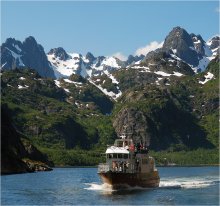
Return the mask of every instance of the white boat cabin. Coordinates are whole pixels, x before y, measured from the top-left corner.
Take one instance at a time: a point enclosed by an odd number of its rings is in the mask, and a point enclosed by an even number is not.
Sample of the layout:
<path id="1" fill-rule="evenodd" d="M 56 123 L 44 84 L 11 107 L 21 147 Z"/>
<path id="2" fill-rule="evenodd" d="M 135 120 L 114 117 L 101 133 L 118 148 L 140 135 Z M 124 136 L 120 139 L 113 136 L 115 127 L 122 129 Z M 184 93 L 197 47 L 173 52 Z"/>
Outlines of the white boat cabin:
<path id="1" fill-rule="evenodd" d="M 137 148 L 133 143 L 132 139 L 125 139 L 123 136 L 122 139 L 119 139 L 115 140 L 115 142 L 113 146 L 108 147 L 105 153 L 106 155 L 106 163 L 104 164 L 99 164 L 98 168 L 99 172 L 106 172 L 110 171 L 112 172 L 133 173 L 140 173 L 154 171 L 155 169 L 154 159 L 148 155 L 148 150 L 145 148 L 141 147 Z"/>

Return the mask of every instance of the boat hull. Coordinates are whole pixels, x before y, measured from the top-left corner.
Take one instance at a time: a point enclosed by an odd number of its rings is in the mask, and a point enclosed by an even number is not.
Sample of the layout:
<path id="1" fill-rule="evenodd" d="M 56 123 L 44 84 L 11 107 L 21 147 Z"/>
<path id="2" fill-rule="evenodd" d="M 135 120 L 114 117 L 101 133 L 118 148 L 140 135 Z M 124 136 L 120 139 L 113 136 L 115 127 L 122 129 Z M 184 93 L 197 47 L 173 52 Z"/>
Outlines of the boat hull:
<path id="1" fill-rule="evenodd" d="M 113 186 L 113 188 L 119 188 L 127 185 L 133 187 L 137 186 L 144 187 L 148 188 L 157 187 L 159 186 L 160 180 L 159 176 L 158 171 L 154 171 L 150 173 L 125 173 L 107 172 L 102 172 L 98 173 L 101 178 L 103 182 L 109 184 Z"/>

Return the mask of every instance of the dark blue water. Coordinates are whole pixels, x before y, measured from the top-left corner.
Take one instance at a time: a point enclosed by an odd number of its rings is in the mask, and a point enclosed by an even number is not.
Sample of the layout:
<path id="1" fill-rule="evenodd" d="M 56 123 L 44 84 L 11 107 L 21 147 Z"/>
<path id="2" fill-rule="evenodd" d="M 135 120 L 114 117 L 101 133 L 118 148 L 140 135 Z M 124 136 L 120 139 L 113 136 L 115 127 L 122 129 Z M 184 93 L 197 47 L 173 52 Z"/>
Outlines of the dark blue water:
<path id="1" fill-rule="evenodd" d="M 160 187 L 152 189 L 134 188 L 127 188 L 126 190 L 112 191 L 110 187 L 102 183 L 97 175 L 97 168 L 58 168 L 51 172 L 43 172 L 24 174 L 1 176 L 1 205 L 207 205 L 219 205 L 219 167 L 172 167 L 166 168 L 162 168 L 158 168 L 161 179 Z"/>

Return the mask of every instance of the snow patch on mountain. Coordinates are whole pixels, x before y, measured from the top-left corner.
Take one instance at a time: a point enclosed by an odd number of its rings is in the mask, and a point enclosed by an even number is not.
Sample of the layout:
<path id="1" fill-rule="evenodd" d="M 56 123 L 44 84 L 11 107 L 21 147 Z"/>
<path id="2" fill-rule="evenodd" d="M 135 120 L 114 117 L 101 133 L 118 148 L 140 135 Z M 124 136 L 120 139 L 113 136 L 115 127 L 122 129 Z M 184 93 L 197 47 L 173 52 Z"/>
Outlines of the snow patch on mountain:
<path id="1" fill-rule="evenodd" d="M 106 95 L 110 97 L 114 100 L 117 101 L 117 100 L 122 94 L 123 93 L 119 90 L 117 94 L 111 91 L 109 92 L 108 93 L 107 89 L 101 87 L 101 85 L 99 85 L 95 84 L 92 80 L 91 82 L 91 79 L 89 80 L 90 82 L 91 83 L 99 89 Z"/>
<path id="2" fill-rule="evenodd" d="M 207 67 L 210 61 L 210 59 L 209 58 L 204 56 L 203 58 L 199 60 L 199 63 L 197 67 L 192 68 L 193 70 L 197 72 L 200 71 L 205 71 L 205 70 Z"/>
<path id="3" fill-rule="evenodd" d="M 214 78 L 214 75 L 212 73 L 208 72 L 204 77 L 205 77 L 205 80 L 203 81 L 199 81 L 200 84 L 204 84 L 208 82 L 209 81 Z"/>
<path id="4" fill-rule="evenodd" d="M 22 51 L 20 47 L 18 45 L 14 45 L 14 46 L 18 52 L 21 52 Z"/>
<path id="5" fill-rule="evenodd" d="M 68 55 L 70 55 L 70 58 L 65 61 L 60 59 L 59 57 L 55 57 L 55 55 L 53 54 L 48 54 L 47 56 L 49 63 L 50 61 L 53 67 L 53 70 L 59 72 L 54 74 L 57 76 L 55 77 L 59 78 L 63 76 L 69 76 L 76 73 L 76 71 L 79 67 L 79 58 L 80 60 L 79 54 L 73 53 Z"/>
<path id="6" fill-rule="evenodd" d="M 134 69 L 141 69 L 141 70 L 146 72 L 150 72 L 150 68 L 145 66 L 136 65 L 131 67 Z"/>
<path id="7" fill-rule="evenodd" d="M 54 80 L 54 81 L 56 85 L 56 86 L 60 88 L 61 87 L 60 82 L 59 80 Z"/>
<path id="8" fill-rule="evenodd" d="M 30 86 L 24 85 L 26 86 L 18 85 L 18 89 L 26 89 Z"/>
<path id="9" fill-rule="evenodd" d="M 77 87 L 82 87 L 82 82 L 78 82 L 72 81 L 68 79 L 63 79 L 64 81 L 68 83 L 73 84 Z"/>
<path id="10" fill-rule="evenodd" d="M 103 72 L 111 79 L 113 84 L 119 84 L 119 83 L 113 75 L 111 74 L 107 71 L 107 70 Z"/>
<path id="11" fill-rule="evenodd" d="M 105 57 L 101 56 L 96 58 L 94 57 L 91 59 L 85 57 L 80 54 L 72 53 L 68 53 L 69 58 L 65 60 L 61 59 L 55 55 L 55 54 L 51 52 L 47 54 L 48 60 L 50 62 L 56 77 L 56 78 L 67 77 L 68 77 L 73 74 L 80 74 L 83 78 L 88 78 L 92 76 L 98 76 L 104 74 L 104 71 L 116 70 L 121 68 L 121 66 L 117 63 L 121 61 L 114 57 Z"/>
<path id="12" fill-rule="evenodd" d="M 102 65 L 104 65 L 116 68 L 120 68 L 120 67 L 117 62 L 115 58 L 113 57 L 107 57 L 107 58 L 103 60 Z"/>
<path id="13" fill-rule="evenodd" d="M 63 88 L 65 92 L 70 93 L 69 89 Z"/>
<path id="14" fill-rule="evenodd" d="M 21 59 L 22 55 L 20 55 L 14 52 L 6 47 L 7 50 L 9 50 L 14 58 L 15 59 L 19 61 L 19 66 L 23 67 L 24 66 L 25 66 Z"/>
<path id="15" fill-rule="evenodd" d="M 155 73 L 155 74 L 167 77 L 168 76 L 175 75 L 173 76 L 178 76 L 179 77 L 183 75 L 184 74 L 177 72 L 172 73 L 174 74 L 170 74 L 162 71 L 153 72 Z"/>

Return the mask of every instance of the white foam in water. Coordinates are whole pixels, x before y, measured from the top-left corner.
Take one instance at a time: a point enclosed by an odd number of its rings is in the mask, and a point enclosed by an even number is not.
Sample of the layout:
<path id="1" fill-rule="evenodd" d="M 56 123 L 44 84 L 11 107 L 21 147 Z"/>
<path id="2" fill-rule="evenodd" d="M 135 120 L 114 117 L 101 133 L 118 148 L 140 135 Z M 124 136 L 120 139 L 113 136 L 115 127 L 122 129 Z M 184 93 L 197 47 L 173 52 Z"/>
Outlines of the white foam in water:
<path id="1" fill-rule="evenodd" d="M 122 186 L 117 189 L 117 190 L 112 188 L 112 186 L 106 183 L 102 184 L 92 183 L 85 183 L 85 185 L 89 185 L 89 187 L 88 188 L 84 188 L 84 189 L 89 190 L 93 190 L 105 192 L 113 192 L 119 190 L 144 190 L 149 188 L 137 187 L 139 186 L 132 187 L 128 185 L 120 185 Z"/>
<path id="2" fill-rule="evenodd" d="M 160 183 L 159 188 L 164 189 L 192 189 L 203 188 L 219 183 L 219 180 L 217 179 L 206 179 L 200 178 L 177 178 L 175 179 L 169 179 L 161 180 Z M 117 190 L 113 190 L 112 186 L 106 183 L 102 184 L 94 183 L 86 183 L 84 184 L 89 186 L 89 187 L 83 189 L 89 190 L 93 190 L 105 192 L 112 192 Z M 131 187 L 127 185 L 127 186 L 120 189 L 127 190 L 143 190 L 148 189 L 150 188 L 136 187 Z"/>
<path id="3" fill-rule="evenodd" d="M 207 187 L 214 184 L 214 182 L 212 181 L 193 181 L 191 182 L 183 183 L 181 187 L 184 188 L 188 189 L 189 187 L 189 189 L 192 188 L 202 188 Z"/>
<path id="4" fill-rule="evenodd" d="M 181 188 L 181 184 L 176 181 L 160 181 L 160 183 L 159 187 L 162 188 Z"/>
<path id="5" fill-rule="evenodd" d="M 114 191 L 112 188 L 112 186 L 106 183 L 102 184 L 92 183 L 86 183 L 84 184 L 89 185 L 89 187 L 84 189 L 90 190 L 94 190 L 109 191 Z"/>
<path id="6" fill-rule="evenodd" d="M 187 189 L 198 188 L 202 188 L 210 186 L 214 184 L 215 184 L 216 181 L 211 180 L 195 179 L 189 179 L 185 178 L 185 179 L 166 180 L 160 182 L 160 188 L 183 188 Z"/>

